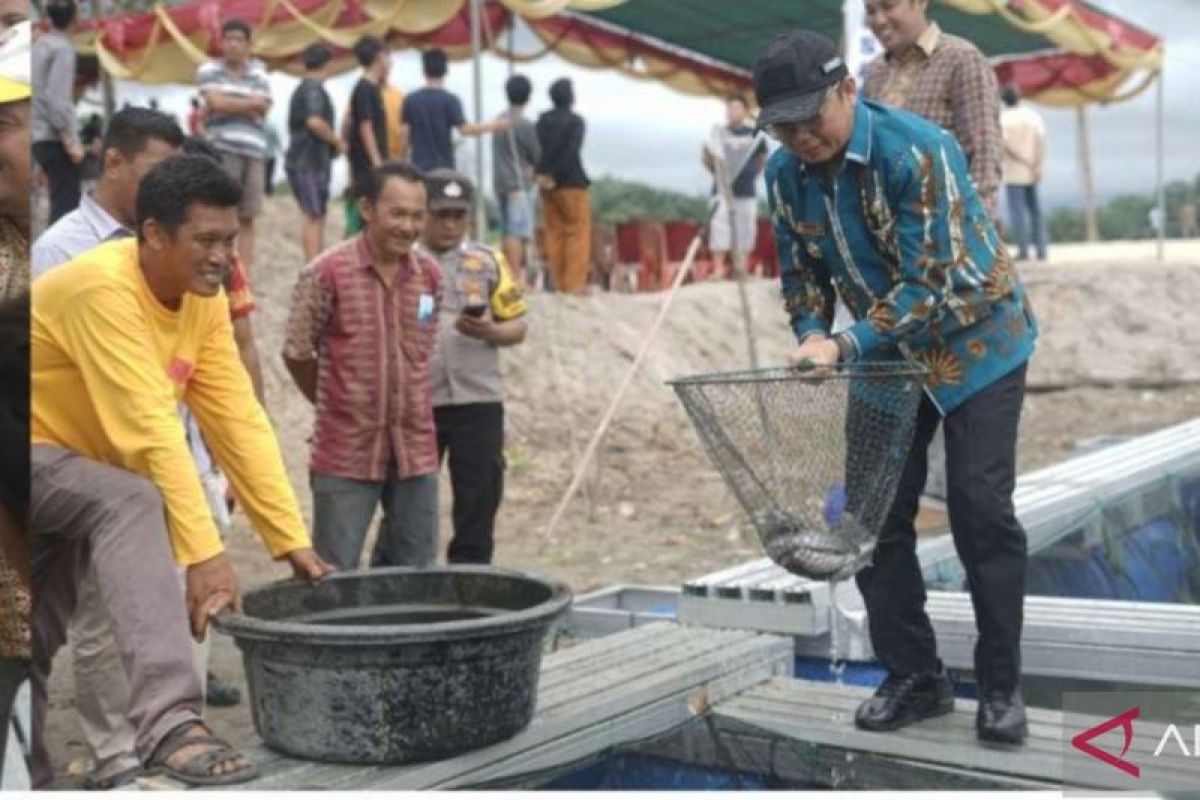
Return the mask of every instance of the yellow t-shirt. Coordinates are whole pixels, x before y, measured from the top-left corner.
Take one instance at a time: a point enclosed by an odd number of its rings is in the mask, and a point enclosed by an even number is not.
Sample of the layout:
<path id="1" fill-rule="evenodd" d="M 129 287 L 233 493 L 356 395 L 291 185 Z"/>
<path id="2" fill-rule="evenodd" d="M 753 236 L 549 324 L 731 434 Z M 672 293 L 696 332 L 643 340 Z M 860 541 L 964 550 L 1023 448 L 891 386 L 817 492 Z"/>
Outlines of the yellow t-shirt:
<path id="1" fill-rule="evenodd" d="M 223 548 L 191 456 L 176 408 L 181 400 L 192 410 L 217 460 L 225 470 L 238 497 L 273 558 L 311 545 L 273 432 L 237 353 L 225 293 L 209 298 L 187 293 L 178 312 L 166 309 L 150 292 L 139 265 L 136 239 L 100 244 L 34 282 L 31 304 L 31 441 L 59 446 L 95 460 L 141 474 L 151 480 L 163 495 L 174 559 L 185 566 L 219 555 Z"/>

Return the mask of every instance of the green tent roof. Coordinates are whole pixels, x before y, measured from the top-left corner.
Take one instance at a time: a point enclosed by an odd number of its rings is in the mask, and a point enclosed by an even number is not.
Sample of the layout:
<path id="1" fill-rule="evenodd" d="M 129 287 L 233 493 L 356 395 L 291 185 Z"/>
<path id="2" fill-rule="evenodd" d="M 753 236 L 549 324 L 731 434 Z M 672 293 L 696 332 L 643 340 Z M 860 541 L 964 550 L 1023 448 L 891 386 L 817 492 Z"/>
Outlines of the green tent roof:
<path id="1" fill-rule="evenodd" d="M 817 30 L 835 41 L 840 41 L 842 30 L 842 0 L 652 0 L 631 0 L 605 11 L 583 12 L 581 16 L 590 17 L 742 69 L 750 69 L 756 57 L 776 34 L 789 28 L 804 27 Z M 995 14 L 970 14 L 936 2 L 931 4 L 930 15 L 944 30 L 971 40 L 989 56 L 1017 55 L 1056 49 L 1057 45 L 1045 36 L 1022 31 Z"/>

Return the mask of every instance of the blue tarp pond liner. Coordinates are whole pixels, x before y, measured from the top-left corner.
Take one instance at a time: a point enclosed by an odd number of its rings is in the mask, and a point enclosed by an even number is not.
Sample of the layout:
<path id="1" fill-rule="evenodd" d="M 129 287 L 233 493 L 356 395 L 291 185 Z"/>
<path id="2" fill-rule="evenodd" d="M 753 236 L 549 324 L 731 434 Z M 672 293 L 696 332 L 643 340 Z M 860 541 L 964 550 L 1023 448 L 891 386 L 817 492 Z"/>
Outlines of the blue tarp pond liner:
<path id="1" fill-rule="evenodd" d="M 572 791 L 587 790 L 639 790 L 700 791 L 763 790 L 772 788 L 762 777 L 734 771 L 709 768 L 676 761 L 633 753 L 619 753 L 609 758 L 561 776 L 537 788 L 544 790 Z"/>
<path id="2" fill-rule="evenodd" d="M 1027 575 L 1027 593 L 1033 595 L 1157 602 L 1193 603 L 1200 600 L 1200 547 L 1193 533 L 1174 519 L 1161 517 L 1140 526 L 1128 534 L 1103 542 L 1083 543 L 1080 535 L 1030 557 Z"/>

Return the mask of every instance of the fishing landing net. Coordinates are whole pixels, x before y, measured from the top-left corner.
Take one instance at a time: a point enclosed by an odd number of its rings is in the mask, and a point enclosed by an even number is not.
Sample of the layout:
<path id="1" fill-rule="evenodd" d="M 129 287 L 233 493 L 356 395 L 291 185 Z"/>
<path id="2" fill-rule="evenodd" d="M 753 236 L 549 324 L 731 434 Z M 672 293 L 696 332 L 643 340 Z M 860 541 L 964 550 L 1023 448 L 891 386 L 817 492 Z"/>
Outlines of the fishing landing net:
<path id="1" fill-rule="evenodd" d="M 924 366 L 910 362 L 852 363 L 829 368 L 778 368 L 703 375 L 671 381 L 712 461 L 748 515 L 769 558 L 787 571 L 810 579 L 843 581 L 870 563 L 876 541 L 891 503 L 910 447 L 925 374 Z"/>

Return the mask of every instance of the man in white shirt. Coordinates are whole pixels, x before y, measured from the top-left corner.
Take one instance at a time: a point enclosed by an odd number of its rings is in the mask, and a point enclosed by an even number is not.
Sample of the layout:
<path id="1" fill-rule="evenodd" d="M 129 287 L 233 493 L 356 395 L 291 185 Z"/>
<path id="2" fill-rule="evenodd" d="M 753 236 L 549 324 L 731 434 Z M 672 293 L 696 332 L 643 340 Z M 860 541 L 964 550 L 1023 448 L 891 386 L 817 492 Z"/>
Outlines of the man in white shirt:
<path id="1" fill-rule="evenodd" d="M 1001 114 L 1001 124 L 1003 136 L 1003 173 L 1011 225 L 1018 243 L 1018 259 L 1027 260 L 1031 234 L 1036 246 L 1037 259 L 1043 262 L 1046 258 L 1046 230 L 1039 203 L 1038 186 L 1042 177 L 1045 148 L 1045 126 L 1040 114 L 1022 101 L 1018 90 L 1012 86 L 1008 86 L 1001 92 L 1005 107 Z"/>

